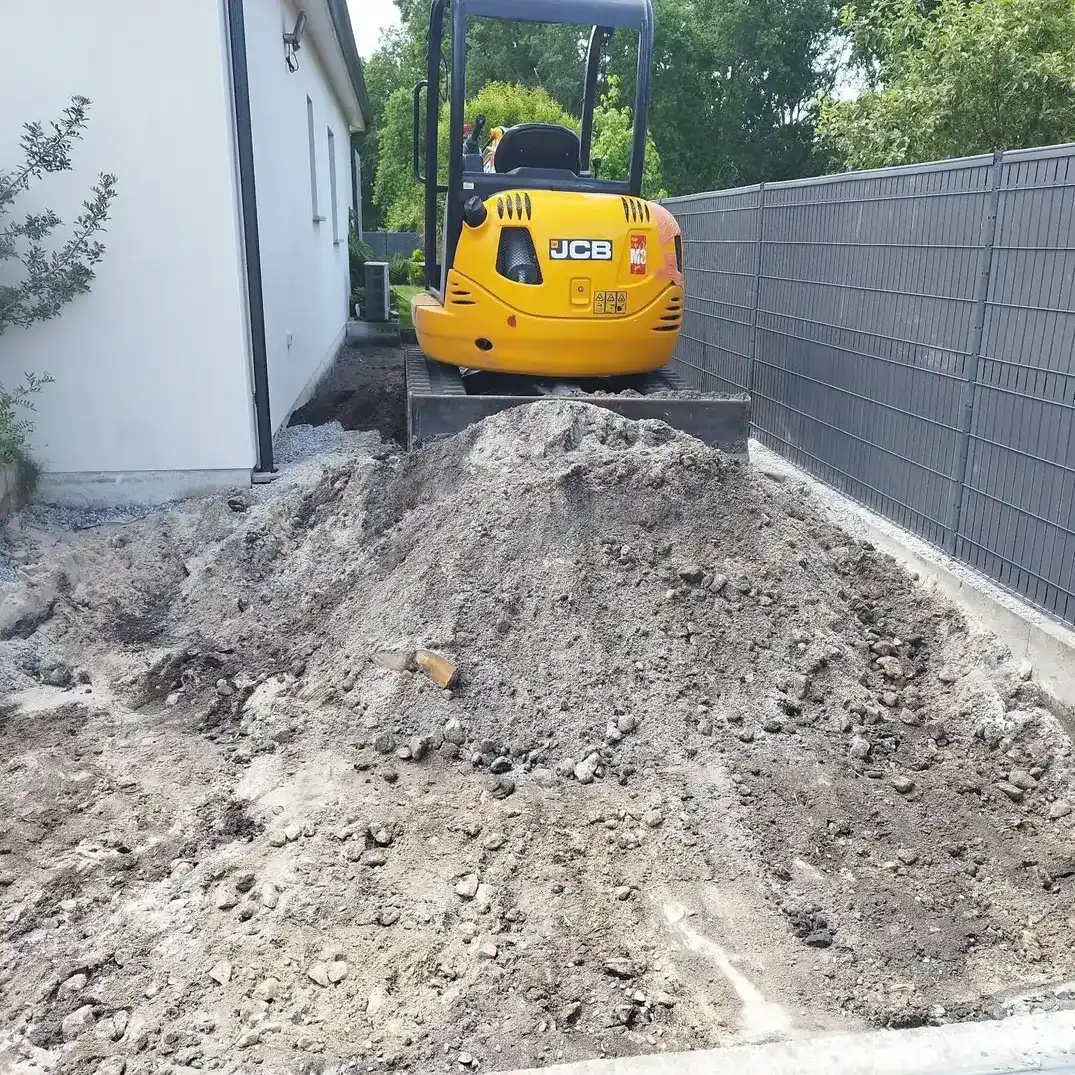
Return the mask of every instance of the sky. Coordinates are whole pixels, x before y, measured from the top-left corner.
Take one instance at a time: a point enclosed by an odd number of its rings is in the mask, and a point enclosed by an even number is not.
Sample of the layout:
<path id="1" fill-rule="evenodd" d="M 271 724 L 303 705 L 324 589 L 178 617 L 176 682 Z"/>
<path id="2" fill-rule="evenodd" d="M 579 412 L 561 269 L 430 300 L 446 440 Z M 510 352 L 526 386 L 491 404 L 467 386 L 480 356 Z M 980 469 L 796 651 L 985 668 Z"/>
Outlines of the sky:
<path id="1" fill-rule="evenodd" d="M 381 32 L 385 28 L 398 24 L 398 11 L 392 0 L 347 0 L 351 20 L 359 53 L 365 59 L 377 48 Z"/>

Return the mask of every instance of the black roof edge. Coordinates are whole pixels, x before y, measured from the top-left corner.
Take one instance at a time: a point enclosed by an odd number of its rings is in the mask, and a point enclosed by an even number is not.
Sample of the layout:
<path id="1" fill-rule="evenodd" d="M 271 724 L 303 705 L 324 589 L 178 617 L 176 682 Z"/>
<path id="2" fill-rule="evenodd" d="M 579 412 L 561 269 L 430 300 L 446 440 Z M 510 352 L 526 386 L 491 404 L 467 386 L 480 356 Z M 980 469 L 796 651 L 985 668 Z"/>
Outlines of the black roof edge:
<path id="1" fill-rule="evenodd" d="M 364 127 L 368 129 L 373 123 L 372 110 L 364 78 L 362 63 L 358 53 L 351 22 L 347 10 L 345 0 L 326 0 L 337 37 L 339 41 L 351 83 L 356 94 L 362 115 Z"/>

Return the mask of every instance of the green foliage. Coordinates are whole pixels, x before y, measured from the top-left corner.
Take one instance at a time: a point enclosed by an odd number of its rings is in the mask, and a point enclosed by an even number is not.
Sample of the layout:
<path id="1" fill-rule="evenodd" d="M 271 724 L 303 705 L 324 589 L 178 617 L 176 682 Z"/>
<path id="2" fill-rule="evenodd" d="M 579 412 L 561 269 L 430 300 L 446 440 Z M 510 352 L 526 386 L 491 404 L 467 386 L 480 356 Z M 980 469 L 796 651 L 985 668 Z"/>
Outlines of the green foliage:
<path id="1" fill-rule="evenodd" d="M 651 166 L 646 191 L 666 186 L 672 194 L 816 174 L 826 165 L 814 142 L 815 101 L 833 85 L 832 39 L 838 28 L 837 0 L 655 0 L 655 50 L 649 132 L 661 163 L 661 179 L 654 183 Z M 395 230 L 421 229 L 420 195 L 402 195 L 410 183 L 411 87 L 424 75 L 428 6 L 415 0 L 397 0 L 402 24 L 388 33 L 366 67 L 367 84 L 377 112 L 376 130 L 363 141 L 364 170 L 376 174 L 365 218 Z M 468 35 L 467 91 L 472 100 L 491 82 L 539 87 L 568 117 L 581 115 L 586 32 L 574 27 L 474 19 Z M 634 100 L 637 36 L 618 30 L 612 37 L 605 74 L 619 76 L 619 108 Z M 601 146 L 611 169 L 618 151 Z M 622 139 L 622 122 L 612 123 Z"/>
<path id="2" fill-rule="evenodd" d="M 653 91 L 648 128 L 661 158 L 664 184 L 673 195 L 817 174 L 823 166 L 814 149 L 815 96 L 832 85 L 834 75 L 830 44 L 837 26 L 836 0 L 655 0 Z M 619 75 L 625 99 L 634 100 L 636 48 L 620 46 L 611 59 L 611 72 Z"/>
<path id="3" fill-rule="evenodd" d="M 411 315 L 411 299 L 423 289 L 417 285 L 394 285 L 391 290 L 397 317 L 401 328 L 413 329 L 413 321 Z"/>
<path id="4" fill-rule="evenodd" d="M 25 451 L 20 451 L 15 458 L 15 470 L 16 484 L 19 500 L 23 503 L 28 502 L 37 490 L 43 470 L 40 464 Z"/>
<path id="5" fill-rule="evenodd" d="M 27 439 L 32 430 L 32 423 L 24 414 L 36 409 L 33 397 L 39 393 L 44 385 L 54 383 L 54 379 L 48 374 L 35 375 L 27 372 L 20 383 L 12 391 L 0 386 L 0 468 L 15 462 L 21 471 L 33 469 L 26 447 Z"/>
<path id="6" fill-rule="evenodd" d="M 408 261 L 409 285 L 421 288 L 424 284 L 424 272 L 425 268 L 424 251 L 420 248 L 416 248 L 412 253 Z"/>
<path id="7" fill-rule="evenodd" d="M 594 114 L 594 135 L 591 150 L 591 160 L 601 160 L 600 177 L 626 180 L 629 176 L 633 142 L 633 126 L 631 109 L 620 105 L 620 90 L 618 77 L 610 76 L 605 94 L 600 99 Z M 642 192 L 645 197 L 657 199 L 668 196 L 662 185 L 662 171 L 661 160 L 651 137 L 647 136 L 643 173 Z"/>
<path id="8" fill-rule="evenodd" d="M 1075 136 L 1075 2 L 1066 0 L 942 0 L 924 10 L 916 0 L 873 0 L 844 9 L 844 19 L 857 64 L 871 88 L 854 101 L 826 101 L 821 110 L 819 133 L 824 145 L 844 168 L 865 168 L 923 161 L 1066 141 Z"/>
<path id="9" fill-rule="evenodd" d="M 541 87 L 531 87 L 495 80 L 483 86 L 479 92 L 467 100 L 464 111 L 469 120 L 480 113 L 486 116 L 486 132 L 498 126 L 505 127 L 527 122 L 559 124 L 577 129 L 579 122 L 570 115 Z M 441 111 L 439 153 L 446 165 L 449 139 L 448 108 L 445 103 Z"/>
<path id="10" fill-rule="evenodd" d="M 411 126 L 411 96 L 414 83 L 426 75 L 426 38 L 430 5 L 409 0 L 396 0 L 402 24 L 385 32 L 378 49 L 364 64 L 365 80 L 375 114 L 374 127 L 362 137 L 364 218 L 371 229 L 412 230 L 421 224 L 413 220 L 388 220 L 381 207 L 395 202 L 394 194 L 410 176 Z M 467 90 L 471 97 L 490 81 L 538 84 L 569 113 L 578 114 L 581 108 L 582 81 L 581 62 L 584 39 L 578 28 L 484 19 L 472 19 L 468 39 Z M 387 158 L 394 160 L 382 178 L 381 161 Z M 385 142 L 386 127 L 395 132 Z"/>
<path id="11" fill-rule="evenodd" d="M 0 333 L 10 326 L 26 327 L 57 316 L 64 305 L 89 290 L 94 274 L 93 267 L 101 261 L 105 247 L 95 238 L 104 228 L 115 193 L 116 176 L 101 174 L 74 225 L 72 233 L 57 250 L 49 251 L 44 243 L 63 222 L 51 209 L 4 221 L 16 199 L 46 174 L 72 170 L 71 152 L 74 141 L 80 138 L 87 121 L 89 99 L 75 96 L 59 122 L 53 122 L 48 133 L 39 122 L 26 123 L 20 144 L 24 158 L 11 172 L 0 172 L 0 262 L 9 261 L 21 267 L 10 274 L 13 278 L 0 285 Z"/>
<path id="12" fill-rule="evenodd" d="M 411 272 L 413 263 L 402 255 L 396 254 L 390 258 L 388 271 L 390 284 L 397 285 L 409 285 L 411 281 Z"/>
<path id="13" fill-rule="evenodd" d="M 20 144 L 22 159 L 11 171 L 0 171 L 0 297 L 0 334 L 10 327 L 30 328 L 33 324 L 55 318 L 67 303 L 88 292 L 105 249 L 98 237 L 105 227 L 116 192 L 116 176 L 101 173 L 66 239 L 50 250 L 49 241 L 63 222 L 56 212 L 48 208 L 19 217 L 12 212 L 16 200 L 46 175 L 72 170 L 72 149 L 87 124 L 90 101 L 78 95 L 47 130 L 40 122 L 25 123 Z M 24 480 L 38 473 L 26 454 L 26 442 L 32 427 L 24 412 L 34 410 L 32 397 L 53 380 L 48 374 L 25 373 L 23 381 L 11 390 L 0 384 L 0 464 L 18 461 Z"/>
<path id="14" fill-rule="evenodd" d="M 583 67 L 588 31 L 574 26 L 518 22 L 492 19 L 476 19 L 471 22 L 468 38 L 467 95 L 474 96 L 490 83 L 499 82 L 540 88 L 568 114 L 581 115 L 583 88 Z"/>
<path id="15" fill-rule="evenodd" d="M 381 113 L 378 125 L 378 139 L 379 153 L 373 195 L 376 206 L 387 230 L 402 231 L 420 230 L 422 223 L 422 193 L 412 174 L 412 115 L 411 90 L 402 87 L 389 96 Z"/>
<path id="16" fill-rule="evenodd" d="M 373 258 L 372 249 L 362 241 L 353 225 L 349 228 L 348 244 L 350 279 L 353 287 L 364 283 L 364 265 Z"/>

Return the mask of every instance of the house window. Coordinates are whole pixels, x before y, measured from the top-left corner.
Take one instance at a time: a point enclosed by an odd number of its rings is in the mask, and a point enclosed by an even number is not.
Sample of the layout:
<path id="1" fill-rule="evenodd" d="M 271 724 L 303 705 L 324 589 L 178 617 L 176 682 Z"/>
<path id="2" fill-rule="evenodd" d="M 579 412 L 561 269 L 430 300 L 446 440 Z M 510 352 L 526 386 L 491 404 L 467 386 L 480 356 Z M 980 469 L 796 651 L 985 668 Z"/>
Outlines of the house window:
<path id="1" fill-rule="evenodd" d="M 340 239 L 337 182 L 337 167 L 335 147 L 335 136 L 330 128 L 327 133 L 328 143 L 329 176 L 330 186 L 331 216 L 333 243 L 339 245 Z"/>
<path id="2" fill-rule="evenodd" d="M 312 217 L 315 223 L 325 220 L 319 213 L 315 134 L 314 111 L 312 99 L 307 97 L 308 136 L 311 190 Z"/>

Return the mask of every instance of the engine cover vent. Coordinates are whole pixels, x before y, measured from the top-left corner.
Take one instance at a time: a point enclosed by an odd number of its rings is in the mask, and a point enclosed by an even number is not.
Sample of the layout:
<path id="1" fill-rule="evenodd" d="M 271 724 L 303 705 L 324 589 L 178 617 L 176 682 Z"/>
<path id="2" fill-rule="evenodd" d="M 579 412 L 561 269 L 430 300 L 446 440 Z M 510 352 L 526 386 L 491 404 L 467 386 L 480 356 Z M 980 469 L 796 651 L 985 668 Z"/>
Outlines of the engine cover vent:
<path id="1" fill-rule="evenodd" d="M 541 285 L 543 279 L 534 244 L 528 227 L 503 227 L 500 232 L 496 269 L 498 274 L 507 279 L 519 283 L 531 285 Z"/>

